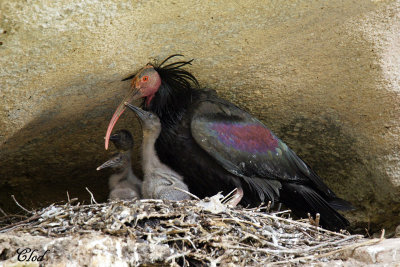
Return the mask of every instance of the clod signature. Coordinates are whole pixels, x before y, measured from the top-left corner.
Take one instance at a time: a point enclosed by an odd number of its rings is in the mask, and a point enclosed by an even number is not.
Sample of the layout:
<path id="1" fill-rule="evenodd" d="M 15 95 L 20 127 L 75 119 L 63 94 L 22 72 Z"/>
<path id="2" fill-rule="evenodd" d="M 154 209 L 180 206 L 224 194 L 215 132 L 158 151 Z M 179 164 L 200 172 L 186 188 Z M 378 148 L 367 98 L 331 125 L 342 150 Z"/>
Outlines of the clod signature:
<path id="1" fill-rule="evenodd" d="M 44 259 L 44 257 L 49 250 L 47 250 L 41 255 L 39 254 L 37 249 L 25 248 L 20 248 L 16 250 L 18 255 L 17 260 L 20 261 L 43 261 Z"/>

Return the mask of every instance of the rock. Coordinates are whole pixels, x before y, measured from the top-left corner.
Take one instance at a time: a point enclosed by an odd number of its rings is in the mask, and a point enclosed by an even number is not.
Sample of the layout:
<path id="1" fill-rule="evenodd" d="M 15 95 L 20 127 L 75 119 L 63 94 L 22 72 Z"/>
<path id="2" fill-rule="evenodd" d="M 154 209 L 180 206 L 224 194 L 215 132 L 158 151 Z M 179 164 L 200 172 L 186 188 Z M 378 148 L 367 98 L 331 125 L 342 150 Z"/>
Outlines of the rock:
<path id="1" fill-rule="evenodd" d="M 41 0 L 29 2 L 18 0 L 1 2 L 0 35 L 0 178 L 0 209 L 13 213 L 19 209 L 9 196 L 13 194 L 24 207 L 32 208 L 67 199 L 66 192 L 72 197 L 90 199 L 85 187 L 90 189 L 97 201 L 106 201 L 108 172 L 99 173 L 94 169 L 112 153 L 104 150 L 104 137 L 107 125 L 115 108 L 129 89 L 129 83 L 120 80 L 155 58 L 159 60 L 171 54 L 180 53 L 195 59 L 190 69 L 204 86 L 217 89 L 220 95 L 248 110 L 264 122 L 311 166 L 339 196 L 353 203 L 358 209 L 346 216 L 350 218 L 353 228 L 363 232 L 366 227 L 371 234 L 385 228 L 388 232 L 396 227 L 400 210 L 400 125 L 400 55 L 400 6 L 398 1 L 328 1 L 272 1 L 267 5 L 262 2 L 238 2 L 222 1 L 206 4 L 194 1 L 83 1 L 73 0 L 67 4 Z M 133 115 L 125 113 L 114 129 L 127 128 L 134 132 L 136 140 L 140 139 L 140 128 Z M 136 172 L 140 173 L 137 152 L 134 158 Z M 139 152 L 140 142 L 136 142 L 135 151 Z"/>
<path id="2" fill-rule="evenodd" d="M 371 264 L 384 263 L 386 264 L 391 263 L 395 263 L 400 264 L 400 239 L 396 238 L 392 239 L 386 239 L 375 245 L 357 248 L 353 253 L 352 258 L 353 258 L 367 264 Z"/>
<path id="3" fill-rule="evenodd" d="M 318 263 L 312 265 L 318 267 L 342 266 L 346 267 L 359 266 L 375 267 L 380 266 L 400 266 L 400 238 L 394 238 L 392 239 L 385 239 L 374 245 L 364 246 L 359 247 L 355 249 L 348 249 L 342 252 L 341 259 L 329 260 L 322 261 Z"/>
<path id="4" fill-rule="evenodd" d="M 141 243 L 129 237 L 121 237 L 109 235 L 99 232 L 94 232 L 82 234 L 76 234 L 65 237 L 48 237 L 36 236 L 26 233 L 19 233 L 13 232 L 10 234 L 4 233 L 0 233 L 0 264 L 7 266 L 23 266 L 23 263 L 33 266 L 38 266 L 43 263 L 47 266 L 81 266 L 87 265 L 94 266 L 136 266 L 160 264 L 164 263 L 170 257 L 180 255 L 166 244 L 148 244 L 148 242 Z M 320 267 L 339 266 L 351 267 L 356 266 L 400 266 L 400 238 L 385 239 L 374 245 L 364 246 L 352 249 L 333 255 L 329 258 L 314 258 L 312 261 L 300 266 L 316 266 Z M 23 260 L 23 253 L 18 261 L 19 255 L 16 250 L 22 251 L 21 248 L 29 248 L 34 251 L 33 255 L 44 255 L 43 261 Z M 235 261 L 235 256 L 232 256 L 232 261 Z"/>
<path id="5" fill-rule="evenodd" d="M 64 237 L 51 238 L 49 237 L 33 236 L 29 234 L 14 234 L 10 235 L 0 233 L 0 240 L 2 245 L 0 247 L 1 261 L 7 266 L 24 262 L 30 266 L 40 262 L 27 258 L 23 258 L 25 254 L 18 254 L 16 251 L 22 252 L 21 248 L 28 248 L 33 251 L 32 256 L 44 255 L 43 262 L 48 266 L 69 266 L 73 265 L 80 266 L 88 265 L 95 266 L 137 266 L 141 263 L 151 264 L 169 257 L 173 252 L 167 245 L 163 244 L 158 245 L 152 244 L 138 243 L 134 240 L 127 237 L 118 237 L 106 235 L 99 233 L 95 234 L 75 235 Z"/>
<path id="6" fill-rule="evenodd" d="M 396 227 L 395 232 L 395 237 L 400 237 L 400 225 Z"/>

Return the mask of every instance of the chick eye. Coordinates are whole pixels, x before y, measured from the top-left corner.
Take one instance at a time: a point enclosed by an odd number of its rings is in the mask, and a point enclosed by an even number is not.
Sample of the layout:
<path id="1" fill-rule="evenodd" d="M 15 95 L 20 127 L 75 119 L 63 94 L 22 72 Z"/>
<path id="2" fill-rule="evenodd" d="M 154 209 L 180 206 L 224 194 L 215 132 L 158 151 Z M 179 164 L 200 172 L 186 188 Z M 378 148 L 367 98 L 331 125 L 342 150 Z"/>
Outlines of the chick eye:
<path id="1" fill-rule="evenodd" d="M 143 78 L 142 76 L 142 81 L 145 82 L 147 82 L 149 78 L 148 76 L 144 76 Z"/>

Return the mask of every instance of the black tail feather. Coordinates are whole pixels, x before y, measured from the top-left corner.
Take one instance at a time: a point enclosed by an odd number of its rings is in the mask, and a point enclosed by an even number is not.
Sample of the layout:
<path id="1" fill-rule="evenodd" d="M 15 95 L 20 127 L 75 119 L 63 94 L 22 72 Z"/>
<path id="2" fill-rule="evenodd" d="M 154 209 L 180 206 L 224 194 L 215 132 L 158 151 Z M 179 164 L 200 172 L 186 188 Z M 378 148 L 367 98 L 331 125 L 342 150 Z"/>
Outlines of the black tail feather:
<path id="1" fill-rule="evenodd" d="M 339 198 L 336 198 L 336 199 L 329 201 L 329 205 L 336 210 L 347 211 L 353 210 L 355 209 L 350 202 L 347 201 Z"/>
<path id="2" fill-rule="evenodd" d="M 315 191 L 311 188 L 306 186 L 292 183 L 286 183 L 282 184 L 282 188 L 281 192 L 285 192 L 280 197 L 280 201 L 292 209 L 293 213 L 300 217 L 306 218 L 308 212 L 314 216 L 318 213 L 320 214 L 320 224 L 325 228 L 331 230 L 337 231 L 341 229 L 345 229 L 349 224 L 348 220 L 340 214 L 323 198 Z"/>

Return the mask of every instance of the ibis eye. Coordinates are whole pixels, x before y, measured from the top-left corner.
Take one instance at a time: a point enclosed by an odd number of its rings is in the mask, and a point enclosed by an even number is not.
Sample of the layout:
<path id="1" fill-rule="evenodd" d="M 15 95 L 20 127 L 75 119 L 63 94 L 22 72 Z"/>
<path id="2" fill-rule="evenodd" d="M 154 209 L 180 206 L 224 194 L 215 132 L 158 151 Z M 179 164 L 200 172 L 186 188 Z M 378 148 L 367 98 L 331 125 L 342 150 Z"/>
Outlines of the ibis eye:
<path id="1" fill-rule="evenodd" d="M 148 80 L 148 76 L 144 76 L 142 79 L 143 82 L 147 82 Z"/>

